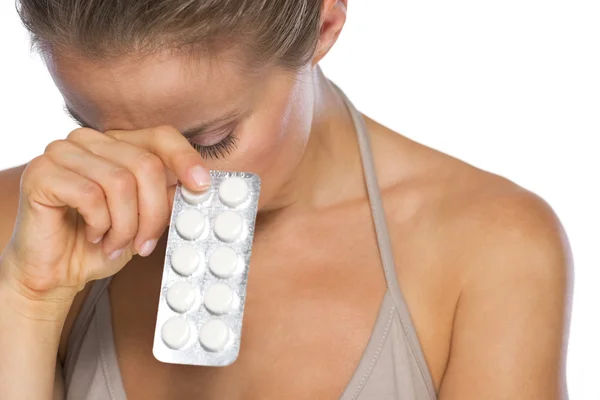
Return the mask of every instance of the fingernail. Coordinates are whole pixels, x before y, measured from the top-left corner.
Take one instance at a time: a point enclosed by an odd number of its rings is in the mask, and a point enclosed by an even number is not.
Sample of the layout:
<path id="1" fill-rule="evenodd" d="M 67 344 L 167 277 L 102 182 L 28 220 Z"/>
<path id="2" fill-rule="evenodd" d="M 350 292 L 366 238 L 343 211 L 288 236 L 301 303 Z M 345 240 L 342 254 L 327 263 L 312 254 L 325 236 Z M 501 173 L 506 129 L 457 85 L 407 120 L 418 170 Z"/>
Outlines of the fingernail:
<path id="1" fill-rule="evenodd" d="M 156 246 L 157 242 L 158 241 L 153 239 L 145 242 L 144 243 L 141 247 L 139 254 L 140 256 L 145 257 L 151 254 L 154 250 Z"/>
<path id="2" fill-rule="evenodd" d="M 210 185 L 210 181 L 211 181 L 209 172 L 205 169 L 199 166 L 191 167 L 191 172 L 192 178 L 198 189 L 202 190 L 208 188 Z"/>
<path id="3" fill-rule="evenodd" d="M 93 241 L 92 242 L 93 244 L 97 244 L 102 240 L 103 236 L 103 235 L 99 237 Z"/>
<path id="4" fill-rule="evenodd" d="M 124 248 L 117 250 L 112 253 L 109 255 L 109 259 L 112 261 L 116 260 L 119 256 L 120 257 L 123 252 L 124 252 L 125 248 Z"/>

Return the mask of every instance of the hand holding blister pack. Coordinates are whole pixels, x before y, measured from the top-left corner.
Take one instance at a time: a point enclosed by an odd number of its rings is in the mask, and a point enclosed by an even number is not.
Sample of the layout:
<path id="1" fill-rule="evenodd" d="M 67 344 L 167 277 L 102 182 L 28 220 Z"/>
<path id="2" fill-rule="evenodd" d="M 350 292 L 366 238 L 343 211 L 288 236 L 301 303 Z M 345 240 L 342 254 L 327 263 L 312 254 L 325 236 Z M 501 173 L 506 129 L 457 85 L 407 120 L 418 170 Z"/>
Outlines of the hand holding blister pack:
<path id="1" fill-rule="evenodd" d="M 211 189 L 202 193 L 193 193 L 179 185 L 175 195 L 163 272 L 153 349 L 154 356 L 160 361 L 168 363 L 210 366 L 226 366 L 235 361 L 239 352 L 248 273 L 260 188 L 260 179 L 255 174 L 211 171 Z"/>

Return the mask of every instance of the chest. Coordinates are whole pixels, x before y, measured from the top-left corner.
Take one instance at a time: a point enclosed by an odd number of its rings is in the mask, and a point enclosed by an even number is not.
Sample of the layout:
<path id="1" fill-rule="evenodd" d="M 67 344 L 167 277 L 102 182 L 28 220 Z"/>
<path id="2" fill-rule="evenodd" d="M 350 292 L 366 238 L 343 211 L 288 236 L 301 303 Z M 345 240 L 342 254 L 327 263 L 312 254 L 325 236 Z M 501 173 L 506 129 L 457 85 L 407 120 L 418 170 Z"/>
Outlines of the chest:
<path id="1" fill-rule="evenodd" d="M 208 368 L 163 364 L 154 359 L 151 352 L 161 271 L 161 254 L 145 263 L 137 259 L 114 278 L 111 290 L 112 317 L 117 356 L 128 399 L 235 399 L 268 398 L 303 399 L 311 398 L 338 399 L 349 382 L 369 340 L 386 287 L 374 234 L 364 226 L 347 221 L 345 225 L 309 223 L 257 232 L 250 269 L 240 356 L 233 365 L 222 368 Z M 362 227 L 354 235 L 342 234 L 352 228 Z"/>

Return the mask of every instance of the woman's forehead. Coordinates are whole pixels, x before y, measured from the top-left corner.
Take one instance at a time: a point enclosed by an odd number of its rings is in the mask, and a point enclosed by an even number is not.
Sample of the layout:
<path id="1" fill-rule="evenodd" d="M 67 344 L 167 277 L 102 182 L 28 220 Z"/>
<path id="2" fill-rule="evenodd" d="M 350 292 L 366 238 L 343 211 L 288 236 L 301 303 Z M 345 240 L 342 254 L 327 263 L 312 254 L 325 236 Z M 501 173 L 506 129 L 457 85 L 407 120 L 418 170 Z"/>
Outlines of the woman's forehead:
<path id="1" fill-rule="evenodd" d="M 253 92 L 259 88 L 264 75 L 256 74 L 244 74 L 237 64 L 224 57 L 199 57 L 192 63 L 189 57 L 166 52 L 142 58 L 124 58 L 107 62 L 94 61 L 68 54 L 57 54 L 47 60 L 50 72 L 63 96 L 68 107 L 92 125 L 108 129 L 115 129 L 104 125 L 131 125 L 120 129 L 130 129 L 151 123 L 159 124 L 167 122 L 160 119 L 176 120 L 189 119 L 194 112 L 194 118 L 215 118 L 227 110 L 240 109 L 247 103 Z"/>

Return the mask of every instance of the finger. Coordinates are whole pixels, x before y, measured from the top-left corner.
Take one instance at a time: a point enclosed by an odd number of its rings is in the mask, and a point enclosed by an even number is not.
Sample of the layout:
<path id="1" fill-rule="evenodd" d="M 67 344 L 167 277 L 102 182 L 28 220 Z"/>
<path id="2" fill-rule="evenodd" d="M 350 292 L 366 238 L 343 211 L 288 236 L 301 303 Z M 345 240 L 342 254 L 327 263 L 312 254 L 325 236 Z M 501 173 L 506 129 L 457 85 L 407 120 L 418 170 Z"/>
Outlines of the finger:
<path id="1" fill-rule="evenodd" d="M 173 207 L 174 199 L 177 187 L 177 185 L 172 185 L 167 188 L 167 196 L 169 203 L 169 209 L 170 211 Z M 166 225 L 167 227 L 170 221 L 168 219 L 166 222 Z"/>
<path id="2" fill-rule="evenodd" d="M 149 151 L 126 142 L 108 137 L 104 140 L 93 139 L 90 134 L 85 137 L 71 137 L 69 138 L 84 147 L 88 148 L 99 156 L 109 160 L 126 168 L 134 174 L 137 182 L 139 224 L 136 236 L 133 242 L 136 252 L 142 256 L 148 256 L 153 251 L 158 240 L 161 236 L 169 219 L 170 212 L 165 169 L 164 165 L 158 157 Z"/>
<path id="3" fill-rule="evenodd" d="M 50 226 L 58 226 L 58 219 L 63 219 L 63 213 L 58 210 L 64 207 L 76 209 L 85 222 L 85 238 L 92 243 L 97 243 L 110 228 L 111 224 L 110 214 L 103 189 L 95 182 L 75 172 L 54 163 L 50 158 L 42 156 L 31 161 L 23 175 L 21 189 L 22 196 L 38 207 L 53 209 L 57 211 L 54 215 L 55 221 L 48 221 Z M 37 225 L 36 229 L 43 229 Z"/>
<path id="4" fill-rule="evenodd" d="M 111 224 L 110 228 L 103 238 L 103 249 L 110 259 L 118 257 L 126 246 L 134 239 L 138 229 L 138 207 L 137 184 L 135 177 L 128 169 L 99 156 L 91 152 L 79 145 L 69 140 L 61 140 L 52 143 L 46 148 L 46 153 L 56 164 L 75 172 L 97 183 L 103 189 L 110 215 Z"/>
<path id="5" fill-rule="evenodd" d="M 175 173 L 184 186 L 195 191 L 202 191 L 207 189 L 210 185 L 210 175 L 199 153 L 193 148 L 185 137 L 178 131 L 171 127 L 159 127 L 136 131 L 108 131 L 104 134 L 132 144 L 138 147 L 146 149 L 159 157 L 168 168 Z"/>

